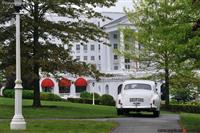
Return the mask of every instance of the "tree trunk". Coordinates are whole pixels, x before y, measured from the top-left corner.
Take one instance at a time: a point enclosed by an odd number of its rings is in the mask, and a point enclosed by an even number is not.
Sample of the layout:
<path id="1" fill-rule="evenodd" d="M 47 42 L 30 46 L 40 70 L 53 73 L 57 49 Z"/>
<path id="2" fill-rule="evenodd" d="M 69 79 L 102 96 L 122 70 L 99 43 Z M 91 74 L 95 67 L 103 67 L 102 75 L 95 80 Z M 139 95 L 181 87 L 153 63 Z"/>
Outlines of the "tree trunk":
<path id="1" fill-rule="evenodd" d="M 34 9 L 34 31 L 33 36 L 34 40 L 33 45 L 33 63 L 34 79 L 34 91 L 33 106 L 35 107 L 39 107 L 41 106 L 40 95 L 39 80 L 40 80 L 39 73 L 39 65 L 38 61 L 39 56 L 36 54 L 38 54 L 37 50 L 39 49 L 39 32 L 38 28 L 39 16 L 38 6 L 38 2 L 35 2 Z"/>
<path id="2" fill-rule="evenodd" d="M 34 91 L 33 106 L 36 107 L 40 107 L 41 106 L 40 95 L 39 80 L 40 80 L 39 76 L 39 71 L 37 67 L 34 67 L 34 72 L 35 74 L 36 76 L 35 77 L 33 83 L 34 81 Z M 38 74 L 37 75 L 36 74 L 37 72 Z"/>
<path id="3" fill-rule="evenodd" d="M 165 99 L 165 105 L 169 105 L 169 83 L 170 85 L 169 80 L 169 67 L 168 63 L 169 59 L 168 61 L 168 57 L 166 54 L 165 59 L 165 94 L 166 92 Z"/>
<path id="4" fill-rule="evenodd" d="M 169 69 L 167 68 L 165 68 L 165 86 L 166 92 L 165 90 L 166 94 L 165 97 L 166 95 L 165 100 L 165 105 L 169 105 Z"/>

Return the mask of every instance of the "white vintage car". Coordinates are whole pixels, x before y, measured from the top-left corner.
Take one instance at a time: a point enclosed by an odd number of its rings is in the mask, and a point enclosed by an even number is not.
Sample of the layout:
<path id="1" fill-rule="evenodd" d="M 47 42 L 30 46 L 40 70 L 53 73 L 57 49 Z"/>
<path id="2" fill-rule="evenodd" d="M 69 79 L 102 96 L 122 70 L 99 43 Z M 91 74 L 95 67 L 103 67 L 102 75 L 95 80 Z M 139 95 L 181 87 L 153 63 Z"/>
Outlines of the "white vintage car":
<path id="1" fill-rule="evenodd" d="M 127 114 L 131 111 L 135 111 L 137 112 L 144 111 L 153 112 L 153 114 L 155 117 L 159 117 L 160 111 L 160 94 L 156 88 L 156 84 L 154 81 L 146 80 L 128 80 L 126 81 L 118 87 L 118 96 L 116 102 L 117 113 L 118 115 Z"/>

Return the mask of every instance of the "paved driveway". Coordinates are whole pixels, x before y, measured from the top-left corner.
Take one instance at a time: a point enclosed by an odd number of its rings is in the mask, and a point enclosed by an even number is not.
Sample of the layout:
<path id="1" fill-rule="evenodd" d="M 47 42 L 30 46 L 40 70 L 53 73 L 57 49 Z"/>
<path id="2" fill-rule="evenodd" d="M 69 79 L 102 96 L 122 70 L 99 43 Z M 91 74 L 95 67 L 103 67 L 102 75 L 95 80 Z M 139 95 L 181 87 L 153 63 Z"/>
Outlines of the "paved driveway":
<path id="1" fill-rule="evenodd" d="M 119 127 L 118 127 L 111 133 L 181 133 L 181 129 L 178 123 L 179 117 L 178 115 L 170 114 L 162 115 L 158 118 L 154 118 L 154 117 L 148 115 L 144 115 L 130 116 L 126 118 L 114 118 L 109 120 L 112 120 L 116 121 L 119 123 Z"/>

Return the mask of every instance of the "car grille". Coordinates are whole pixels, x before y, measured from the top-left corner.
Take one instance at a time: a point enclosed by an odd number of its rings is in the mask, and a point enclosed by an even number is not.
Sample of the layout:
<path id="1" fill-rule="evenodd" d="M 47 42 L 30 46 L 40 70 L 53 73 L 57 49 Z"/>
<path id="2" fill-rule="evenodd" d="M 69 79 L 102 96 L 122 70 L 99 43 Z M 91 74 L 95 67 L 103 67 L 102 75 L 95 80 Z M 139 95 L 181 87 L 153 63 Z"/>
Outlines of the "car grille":
<path id="1" fill-rule="evenodd" d="M 130 102 L 144 102 L 144 99 L 142 98 L 130 98 Z"/>

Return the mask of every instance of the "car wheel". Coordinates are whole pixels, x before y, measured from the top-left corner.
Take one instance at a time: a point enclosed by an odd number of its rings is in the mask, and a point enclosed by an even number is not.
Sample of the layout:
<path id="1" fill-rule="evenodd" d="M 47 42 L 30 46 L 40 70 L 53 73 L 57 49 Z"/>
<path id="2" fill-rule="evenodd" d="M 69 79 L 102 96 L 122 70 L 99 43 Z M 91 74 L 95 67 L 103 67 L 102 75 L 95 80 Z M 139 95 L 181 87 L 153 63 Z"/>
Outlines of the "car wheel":
<path id="1" fill-rule="evenodd" d="M 121 109 L 117 109 L 117 115 L 123 115 L 123 111 Z"/>
<path id="2" fill-rule="evenodd" d="M 129 111 L 126 110 L 122 113 L 125 115 L 129 115 Z"/>
<path id="3" fill-rule="evenodd" d="M 153 114 L 154 117 L 159 117 L 160 115 L 160 111 L 154 111 Z"/>

